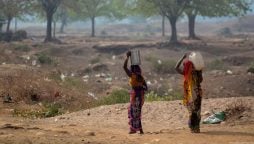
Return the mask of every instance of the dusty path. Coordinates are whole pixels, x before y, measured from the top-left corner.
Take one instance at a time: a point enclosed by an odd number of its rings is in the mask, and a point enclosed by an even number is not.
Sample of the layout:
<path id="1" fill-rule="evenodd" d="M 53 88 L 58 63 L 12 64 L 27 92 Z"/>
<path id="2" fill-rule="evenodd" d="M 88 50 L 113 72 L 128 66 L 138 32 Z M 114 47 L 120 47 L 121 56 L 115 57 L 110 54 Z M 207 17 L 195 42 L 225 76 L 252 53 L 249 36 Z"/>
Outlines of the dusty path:
<path id="1" fill-rule="evenodd" d="M 236 102 L 237 101 L 241 101 L 246 105 L 251 106 L 251 110 L 244 112 L 238 120 L 237 120 L 216 125 L 201 125 L 201 134 L 194 134 L 190 133 L 186 125 L 187 115 L 185 108 L 181 105 L 181 101 L 165 102 L 160 102 L 146 103 L 143 109 L 143 123 L 145 134 L 143 135 L 136 134 L 132 135 L 126 134 L 128 133 L 127 116 L 127 104 L 123 104 L 110 106 L 104 106 L 88 110 L 68 114 L 48 119 L 33 120 L 9 117 L 7 116 L 0 118 L 0 143 L 50 143 L 55 144 L 70 143 L 77 143 L 126 144 L 172 144 L 170 143 L 183 144 L 187 143 L 204 144 L 208 143 L 217 144 L 254 144 L 254 115 L 253 111 L 254 97 L 246 97 L 242 98 L 205 99 L 202 105 L 203 109 L 203 113 L 212 110 L 217 111 L 225 109 L 226 106 Z"/>

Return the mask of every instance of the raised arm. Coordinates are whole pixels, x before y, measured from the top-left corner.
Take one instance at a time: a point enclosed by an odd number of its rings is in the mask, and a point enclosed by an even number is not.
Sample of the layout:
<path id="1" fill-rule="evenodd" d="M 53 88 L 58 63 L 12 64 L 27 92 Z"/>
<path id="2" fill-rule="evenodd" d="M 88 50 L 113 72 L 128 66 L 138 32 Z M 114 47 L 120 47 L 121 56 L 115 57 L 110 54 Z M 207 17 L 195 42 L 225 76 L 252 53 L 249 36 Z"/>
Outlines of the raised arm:
<path id="1" fill-rule="evenodd" d="M 183 61 L 187 56 L 187 54 L 184 54 L 182 58 L 178 61 L 175 67 L 175 69 L 178 73 L 183 75 L 184 74 L 182 69 L 180 69 L 180 66 Z"/>
<path id="2" fill-rule="evenodd" d="M 131 76 L 131 72 L 128 68 L 128 64 L 129 58 L 131 55 L 131 53 L 129 52 L 126 53 L 126 58 L 124 63 L 123 68 L 126 73 L 130 78 Z"/>

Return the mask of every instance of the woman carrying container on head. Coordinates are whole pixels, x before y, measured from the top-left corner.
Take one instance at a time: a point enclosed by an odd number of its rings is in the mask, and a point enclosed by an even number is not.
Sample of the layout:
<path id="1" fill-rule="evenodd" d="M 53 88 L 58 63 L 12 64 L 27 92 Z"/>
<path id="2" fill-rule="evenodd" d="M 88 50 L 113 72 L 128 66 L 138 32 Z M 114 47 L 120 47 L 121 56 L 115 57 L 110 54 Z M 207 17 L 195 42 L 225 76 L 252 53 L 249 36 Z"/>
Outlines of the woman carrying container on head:
<path id="1" fill-rule="evenodd" d="M 125 71 L 129 78 L 129 83 L 132 88 L 132 89 L 130 92 L 130 105 L 128 109 L 128 114 L 130 129 L 129 134 L 133 134 L 137 132 L 135 131 L 140 131 L 140 135 L 144 133 L 142 128 L 141 117 L 141 113 L 142 107 L 144 103 L 144 91 L 147 91 L 147 86 L 146 82 L 143 77 L 141 73 L 142 72 L 140 66 L 138 65 L 131 65 L 130 69 L 128 69 L 128 61 L 131 56 L 131 52 L 127 52 L 127 56 L 123 67 Z"/>
<path id="2" fill-rule="evenodd" d="M 202 73 L 202 69 L 204 66 L 204 62 L 202 57 L 200 53 L 198 52 L 193 52 L 188 56 L 186 53 L 178 62 L 175 68 L 178 73 L 183 75 L 184 77 L 184 92 L 183 105 L 187 107 L 189 114 L 189 122 L 188 122 L 191 132 L 196 133 L 200 133 L 201 110 L 202 91 L 201 87 L 201 83 L 203 80 Z M 180 65 L 183 63 L 183 69 L 180 69 Z M 182 60 L 186 59 L 184 62 Z"/>

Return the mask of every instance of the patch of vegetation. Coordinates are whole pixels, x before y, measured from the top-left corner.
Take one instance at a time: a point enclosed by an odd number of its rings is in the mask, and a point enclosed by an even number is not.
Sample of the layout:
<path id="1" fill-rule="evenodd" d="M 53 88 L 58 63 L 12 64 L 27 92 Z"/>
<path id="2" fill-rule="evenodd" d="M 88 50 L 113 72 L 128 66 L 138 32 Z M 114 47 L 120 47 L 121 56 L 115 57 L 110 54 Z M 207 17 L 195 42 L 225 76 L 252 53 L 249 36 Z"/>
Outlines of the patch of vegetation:
<path id="1" fill-rule="evenodd" d="M 145 60 L 151 63 L 152 65 L 152 69 L 156 72 L 162 74 L 174 74 L 175 72 L 175 67 L 176 61 L 172 60 L 161 60 L 155 57 L 151 56 L 147 56 L 146 58 L 145 56 Z"/>
<path id="2" fill-rule="evenodd" d="M 145 100 L 150 102 L 153 101 L 166 101 L 181 100 L 182 98 L 182 93 L 178 91 L 174 91 L 169 93 L 169 94 L 163 96 L 159 96 L 158 94 L 153 91 L 150 92 L 145 95 Z"/>
<path id="3" fill-rule="evenodd" d="M 84 84 L 82 80 L 78 78 L 74 77 L 66 77 L 64 83 L 63 84 L 67 87 L 74 87 L 82 89 Z"/>
<path id="4" fill-rule="evenodd" d="M 168 73 L 172 74 L 175 73 L 175 66 L 176 62 L 172 60 L 168 60 L 164 61 L 160 61 L 162 62 L 160 64 L 159 61 L 153 62 L 153 68 L 155 72 L 163 74 L 170 74 Z"/>
<path id="5" fill-rule="evenodd" d="M 42 53 L 38 55 L 38 61 L 42 64 L 49 64 L 49 65 L 53 63 L 53 59 L 49 56 L 43 53 Z"/>
<path id="6" fill-rule="evenodd" d="M 208 63 L 207 68 L 210 70 L 226 70 L 227 68 L 227 67 L 222 60 L 217 59 L 215 60 L 211 61 L 213 62 Z"/>
<path id="7" fill-rule="evenodd" d="M 123 89 L 119 90 L 115 90 L 108 96 L 104 97 L 100 99 L 96 102 L 93 105 L 93 107 L 104 105 L 111 105 L 115 104 L 128 103 L 130 102 L 130 98 L 129 93 L 127 90 Z M 174 91 L 168 94 L 169 95 L 160 96 L 156 93 L 153 90 L 145 95 L 145 100 L 146 102 L 159 101 L 166 101 L 181 100 L 182 98 L 182 93 L 178 91 Z"/>
<path id="8" fill-rule="evenodd" d="M 62 108 L 60 104 L 47 104 L 46 103 L 45 108 L 46 106 L 45 117 L 52 117 L 63 114 L 63 112 L 61 110 Z"/>
<path id="9" fill-rule="evenodd" d="M 20 30 L 16 31 L 13 35 L 12 40 L 15 41 L 20 41 L 27 38 L 27 32 L 24 30 Z"/>
<path id="10" fill-rule="evenodd" d="M 44 103 L 43 106 L 43 108 L 39 110 L 30 109 L 28 110 L 22 110 L 14 109 L 13 115 L 16 116 L 18 116 L 28 118 L 43 118 L 52 117 L 63 114 L 62 108 L 60 104 L 52 104 Z"/>
<path id="11" fill-rule="evenodd" d="M 12 31 L 0 33 L 0 41 L 4 41 L 8 42 L 13 41 L 20 41 L 27 38 L 27 32 L 23 30 L 20 30 L 14 33 Z"/>
<path id="12" fill-rule="evenodd" d="M 254 73 L 254 63 L 252 63 L 248 69 L 247 72 Z"/>
<path id="13" fill-rule="evenodd" d="M 20 45 L 15 45 L 14 48 L 16 51 L 28 52 L 32 50 L 31 49 L 28 45 L 22 44 L 18 44 Z"/>
<path id="14" fill-rule="evenodd" d="M 98 57 L 91 59 L 90 62 L 92 64 L 99 63 L 100 62 L 100 58 Z"/>
<path id="15" fill-rule="evenodd" d="M 101 99 L 97 101 L 95 105 L 97 106 L 104 105 L 110 105 L 124 103 L 128 103 L 130 100 L 129 92 L 127 90 L 123 89 L 119 90 L 115 90 L 108 96 L 104 97 Z"/>

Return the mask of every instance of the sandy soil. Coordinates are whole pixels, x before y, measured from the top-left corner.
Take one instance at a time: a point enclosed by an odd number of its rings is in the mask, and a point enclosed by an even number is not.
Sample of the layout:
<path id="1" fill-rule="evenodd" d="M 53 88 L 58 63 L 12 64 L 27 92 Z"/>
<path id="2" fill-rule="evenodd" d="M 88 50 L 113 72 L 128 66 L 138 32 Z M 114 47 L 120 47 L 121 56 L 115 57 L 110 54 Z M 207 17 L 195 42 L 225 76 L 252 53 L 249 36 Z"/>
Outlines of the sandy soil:
<path id="1" fill-rule="evenodd" d="M 246 97 L 242 98 L 204 99 L 202 106 L 202 118 L 206 117 L 205 113 L 215 111 L 225 110 L 229 106 L 241 101 L 246 107 L 250 107 L 251 109 L 240 114 L 237 118 L 226 121 L 220 124 L 212 125 L 201 125 L 201 134 L 191 134 L 186 124 L 187 120 L 187 110 L 182 106 L 181 101 L 145 103 L 143 110 L 143 125 L 145 133 L 144 135 L 137 134 L 131 135 L 128 134 L 127 113 L 128 104 L 121 104 L 109 106 L 103 106 L 92 109 L 67 114 L 47 119 L 34 119 L 36 120 L 18 118 L 7 115 L 1 116 L 0 121 L 0 143 L 41 143 L 50 143 L 55 144 L 70 143 L 90 143 L 95 144 L 99 143 L 104 144 L 164 144 L 173 143 L 177 144 L 186 143 L 190 143 L 203 144 L 207 143 L 218 144 L 254 144 L 254 115 L 253 111 L 254 97 Z"/>

